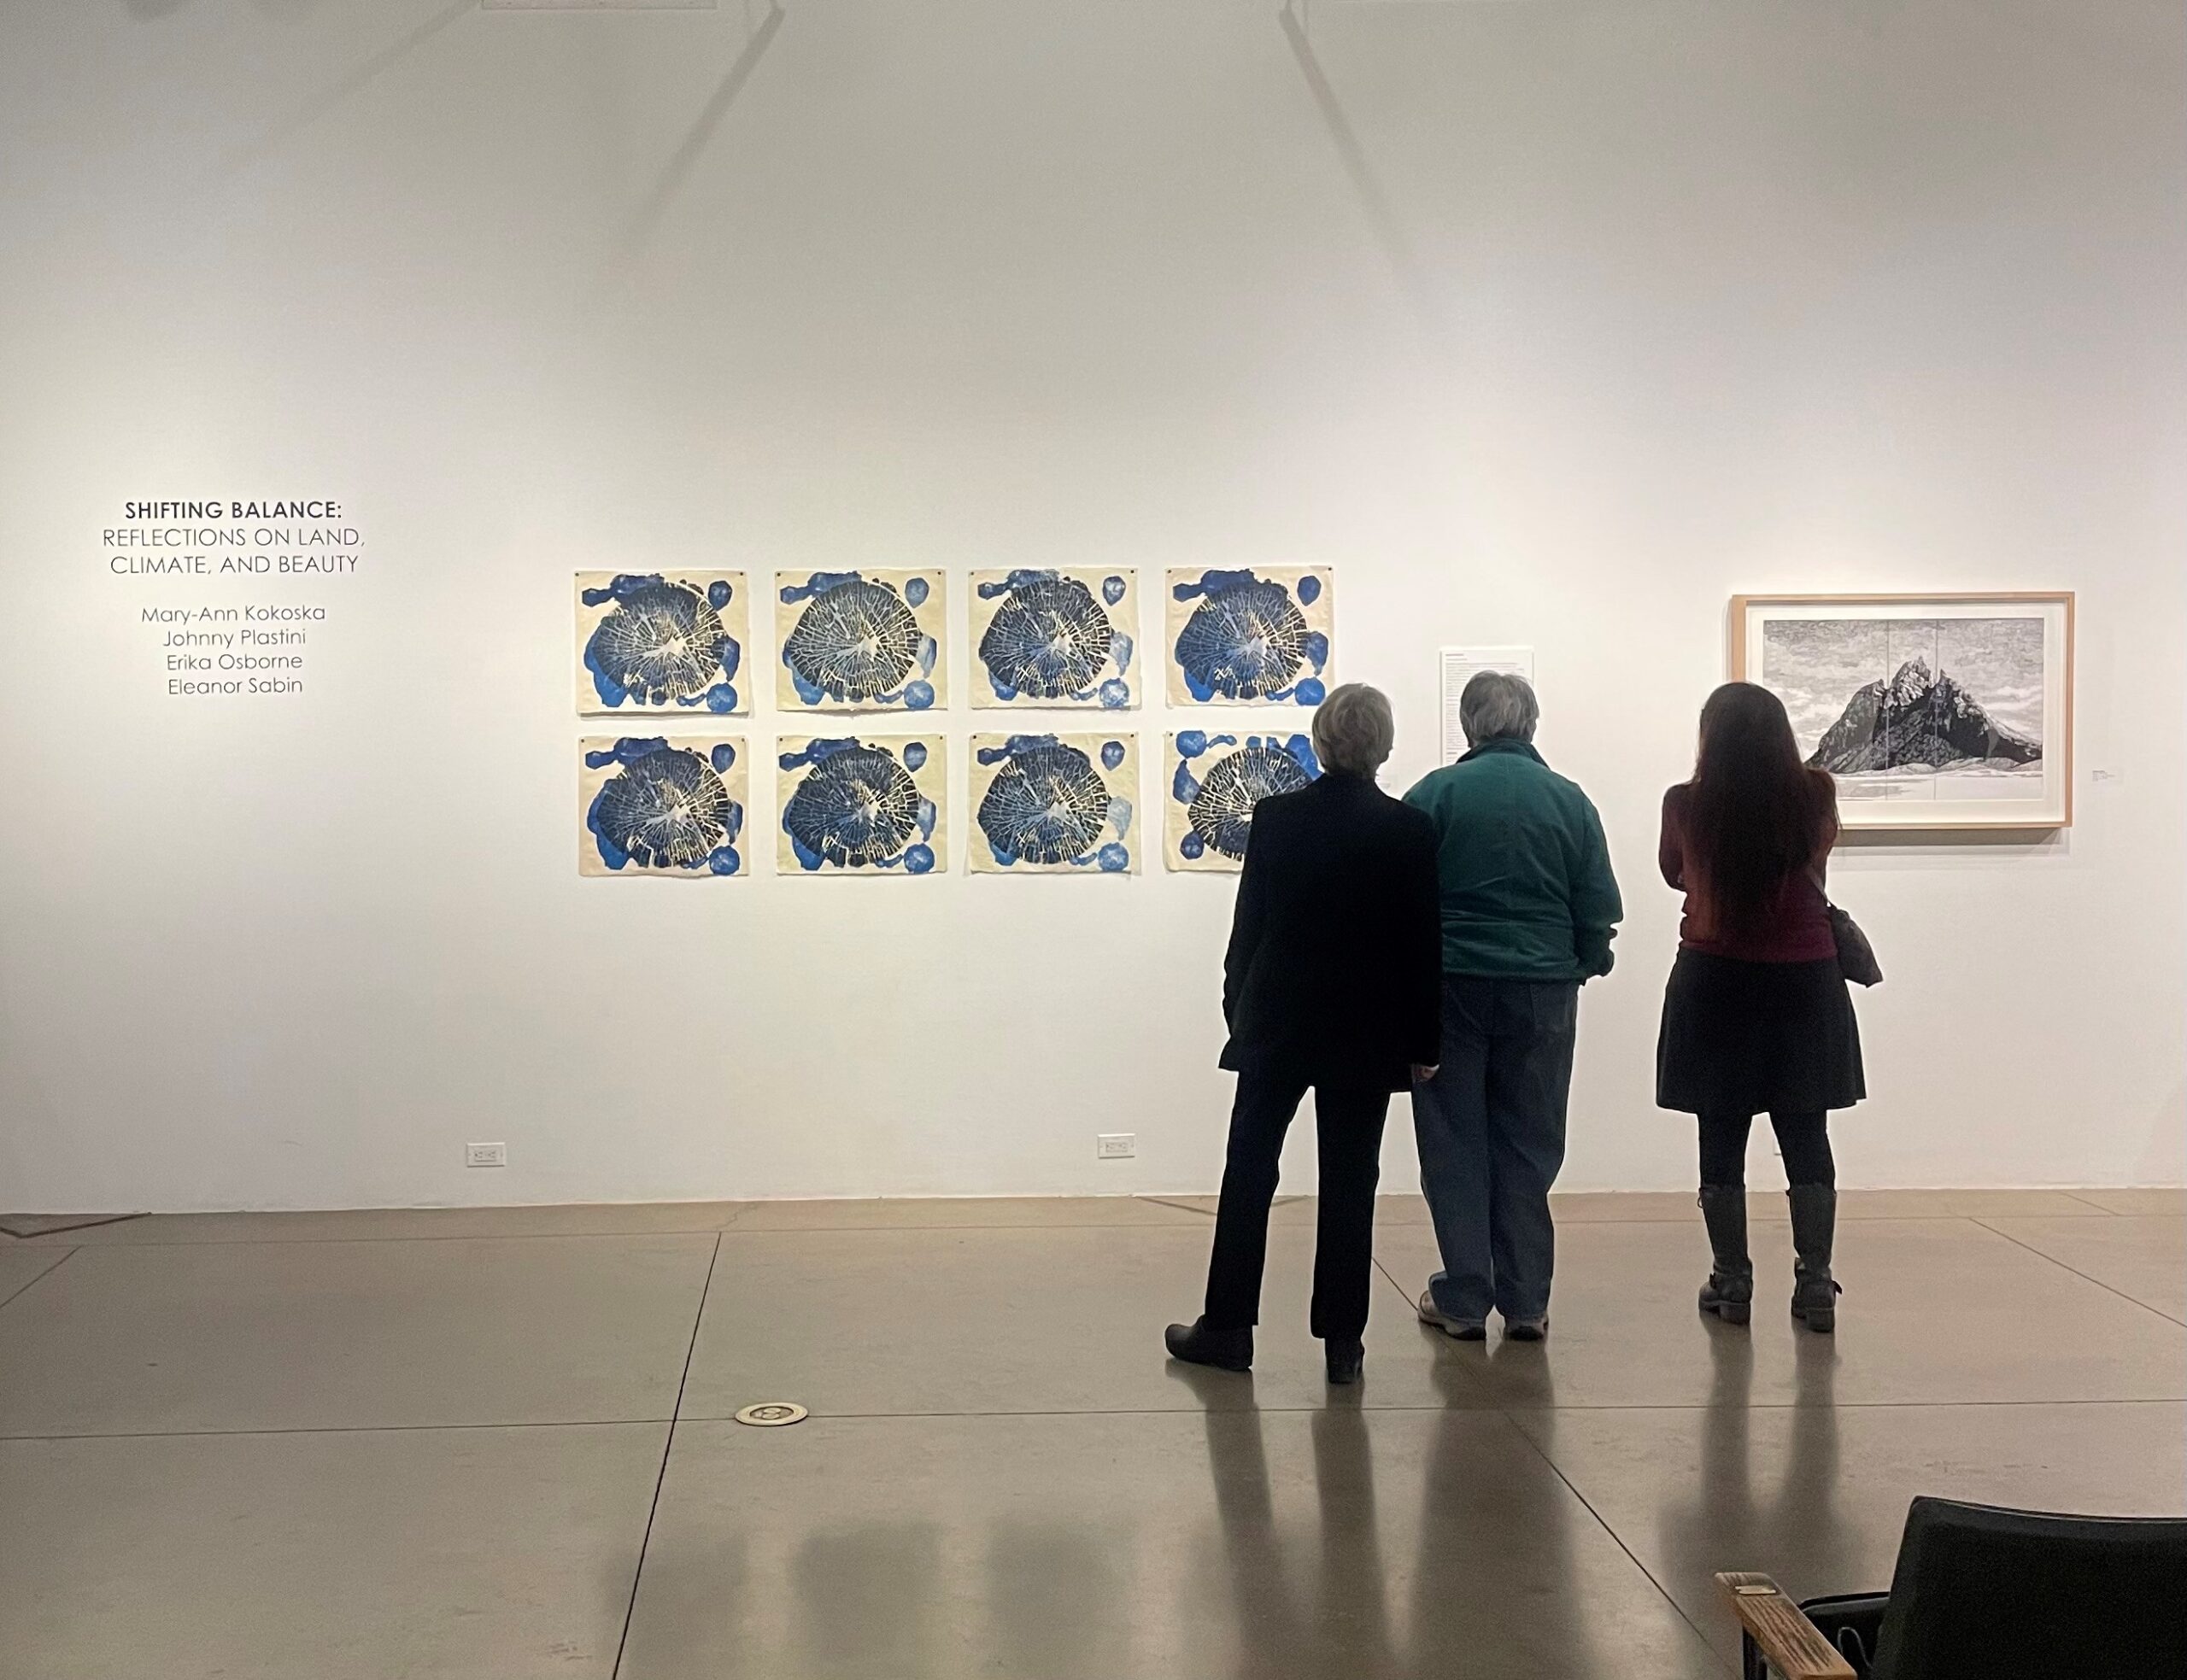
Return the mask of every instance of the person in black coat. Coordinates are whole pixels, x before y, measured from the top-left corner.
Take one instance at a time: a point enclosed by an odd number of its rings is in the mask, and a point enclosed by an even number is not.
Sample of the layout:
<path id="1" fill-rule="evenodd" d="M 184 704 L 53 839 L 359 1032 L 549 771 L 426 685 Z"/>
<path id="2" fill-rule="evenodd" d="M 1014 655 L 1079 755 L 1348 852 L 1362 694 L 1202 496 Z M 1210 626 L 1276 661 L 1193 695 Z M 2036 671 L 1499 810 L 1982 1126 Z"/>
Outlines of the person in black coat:
<path id="1" fill-rule="evenodd" d="M 1311 1319 L 1333 1383 L 1357 1380 L 1371 1286 L 1371 1239 L 1381 1135 L 1390 1095 L 1432 1074 L 1440 1043 L 1441 951 L 1435 838 L 1429 818 L 1379 791 L 1374 780 L 1394 740 L 1389 702 L 1374 688 L 1347 683 L 1330 693 L 1314 716 L 1313 742 L 1325 773 L 1304 789 L 1265 798 L 1254 807 L 1226 962 L 1223 1003 L 1228 1035 L 1220 1064 L 1239 1074 L 1204 1312 L 1193 1326 L 1170 1325 L 1165 1340 L 1174 1358 L 1237 1371 L 1250 1368 L 1271 1203 L 1285 1133 L 1305 1091 L 1314 1089 L 1320 1157 L 1320 1205 Z"/>

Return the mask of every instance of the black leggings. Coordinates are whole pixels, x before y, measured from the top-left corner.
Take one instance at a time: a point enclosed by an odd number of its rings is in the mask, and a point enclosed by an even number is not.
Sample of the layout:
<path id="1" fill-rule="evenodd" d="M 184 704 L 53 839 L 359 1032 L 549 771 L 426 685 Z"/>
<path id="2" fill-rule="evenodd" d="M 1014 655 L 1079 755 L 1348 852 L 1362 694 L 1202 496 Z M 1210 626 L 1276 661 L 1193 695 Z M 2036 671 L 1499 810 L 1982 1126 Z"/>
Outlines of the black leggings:
<path id="1" fill-rule="evenodd" d="M 1827 1113 L 1819 1110 L 1809 1112 L 1773 1112 L 1770 1115 L 1790 1185 L 1835 1185 L 1834 1162 L 1826 1131 Z M 1745 1180 L 1744 1165 L 1752 1115 L 1704 1113 L 1698 1115 L 1700 1180 L 1703 1186 L 1743 1187 Z"/>

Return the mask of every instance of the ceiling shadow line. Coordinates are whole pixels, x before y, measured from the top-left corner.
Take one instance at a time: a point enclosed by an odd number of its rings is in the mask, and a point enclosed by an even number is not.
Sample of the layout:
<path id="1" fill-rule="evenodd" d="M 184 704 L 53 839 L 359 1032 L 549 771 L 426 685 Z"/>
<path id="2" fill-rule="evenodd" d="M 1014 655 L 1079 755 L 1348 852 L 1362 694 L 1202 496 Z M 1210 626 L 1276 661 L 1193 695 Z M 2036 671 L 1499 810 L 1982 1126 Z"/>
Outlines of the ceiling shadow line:
<path id="1" fill-rule="evenodd" d="M 218 166 L 219 174 L 232 174 L 254 162 L 349 98 L 461 16 L 478 9 L 478 0 L 455 0 L 454 3 L 428 19 L 392 44 L 368 58 L 341 80 L 256 138 L 243 143 L 225 155 Z"/>
<path id="2" fill-rule="evenodd" d="M 1277 17 L 1355 195 L 1406 297 L 1430 329 L 1439 331 L 1439 314 L 1416 256 L 1292 5 L 1287 3 Z"/>
<path id="3" fill-rule="evenodd" d="M 775 3 L 666 163 L 652 190 L 626 225 L 612 255 L 611 265 L 635 258 L 650 241 L 665 212 L 771 44 L 786 15 L 782 5 Z"/>

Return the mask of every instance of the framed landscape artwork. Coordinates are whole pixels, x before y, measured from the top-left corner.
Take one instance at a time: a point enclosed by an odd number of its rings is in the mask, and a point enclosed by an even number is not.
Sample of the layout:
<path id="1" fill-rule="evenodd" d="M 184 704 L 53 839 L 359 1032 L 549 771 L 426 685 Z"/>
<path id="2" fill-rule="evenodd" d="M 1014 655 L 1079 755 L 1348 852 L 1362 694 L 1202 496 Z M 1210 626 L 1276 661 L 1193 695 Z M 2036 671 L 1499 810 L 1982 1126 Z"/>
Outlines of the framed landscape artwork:
<path id="1" fill-rule="evenodd" d="M 1732 676 L 1769 688 L 1785 703 L 1803 757 L 1837 778 L 1844 826 L 1861 829 L 2061 828 L 2071 824 L 2073 598 L 2070 592 L 1921 595 L 1738 596 L 1732 602 Z"/>

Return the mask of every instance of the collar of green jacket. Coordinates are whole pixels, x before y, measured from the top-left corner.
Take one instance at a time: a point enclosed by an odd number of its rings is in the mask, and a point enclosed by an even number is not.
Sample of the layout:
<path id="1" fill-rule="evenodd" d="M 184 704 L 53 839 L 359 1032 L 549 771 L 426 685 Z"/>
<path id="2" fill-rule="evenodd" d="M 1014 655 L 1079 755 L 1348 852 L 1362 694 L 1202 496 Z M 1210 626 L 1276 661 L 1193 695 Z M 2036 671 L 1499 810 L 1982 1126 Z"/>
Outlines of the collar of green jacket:
<path id="1" fill-rule="evenodd" d="M 1525 757 L 1546 768 L 1545 761 L 1531 743 L 1515 737 L 1497 737 L 1483 741 L 1474 746 L 1456 762 L 1466 763 L 1486 755 L 1500 753 L 1510 753 Z"/>

